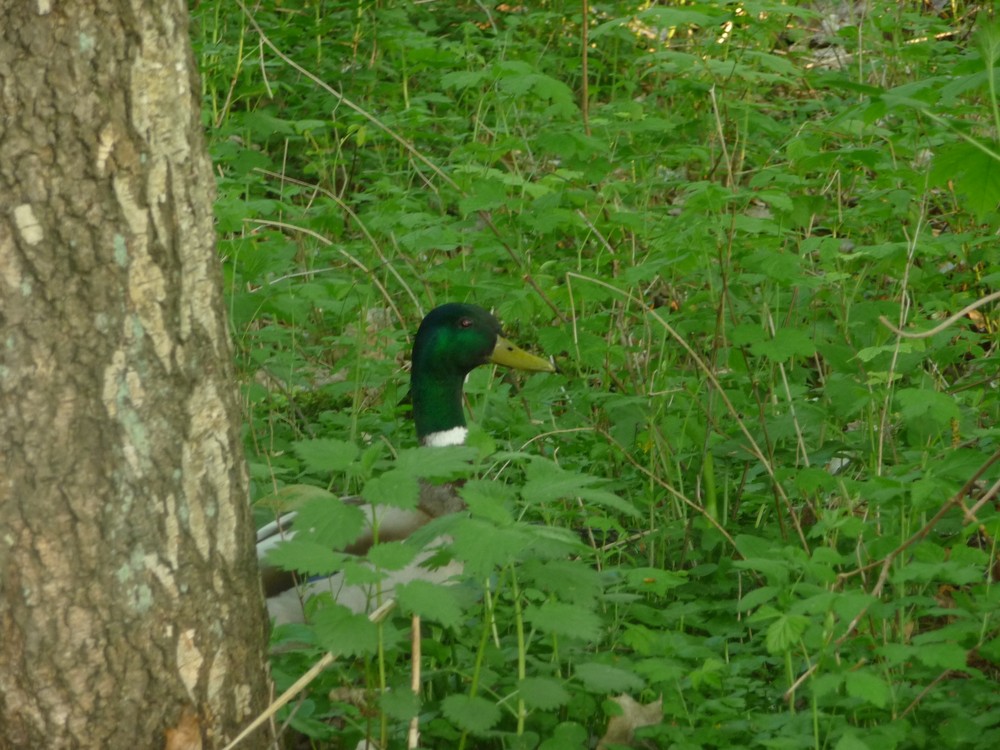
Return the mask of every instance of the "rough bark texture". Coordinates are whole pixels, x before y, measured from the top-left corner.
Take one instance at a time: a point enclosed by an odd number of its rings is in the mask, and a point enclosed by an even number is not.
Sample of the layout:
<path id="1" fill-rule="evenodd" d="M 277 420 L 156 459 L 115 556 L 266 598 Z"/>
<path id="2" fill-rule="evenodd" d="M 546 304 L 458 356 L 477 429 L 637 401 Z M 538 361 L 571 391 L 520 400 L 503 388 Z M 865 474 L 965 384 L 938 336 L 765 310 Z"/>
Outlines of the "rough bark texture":
<path id="1" fill-rule="evenodd" d="M 211 226 L 214 185 L 202 137 L 186 6 L 182 0 L 85 0 L 0 3 L 0 384 L 0 748 L 93 748 L 220 747 L 266 703 L 266 623 L 256 569 L 237 406 Z M 240 747 L 264 747 L 261 737 Z"/>

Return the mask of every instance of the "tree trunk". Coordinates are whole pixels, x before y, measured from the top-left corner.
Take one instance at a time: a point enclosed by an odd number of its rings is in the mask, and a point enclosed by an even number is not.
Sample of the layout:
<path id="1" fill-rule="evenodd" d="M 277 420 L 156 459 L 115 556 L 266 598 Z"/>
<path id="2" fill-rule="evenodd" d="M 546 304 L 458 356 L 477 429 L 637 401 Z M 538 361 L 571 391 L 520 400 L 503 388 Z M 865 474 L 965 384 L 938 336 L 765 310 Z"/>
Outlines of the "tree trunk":
<path id="1" fill-rule="evenodd" d="M 198 84 L 189 42 L 186 4 L 181 0 L 114 0 L 104 3 L 0 0 L 0 396 L 0 701 L 0 748 L 218 748 L 266 704 L 266 620 L 255 561 L 239 417 L 211 223 L 214 184 L 201 132 Z M 266 747 L 260 736 L 240 748 Z"/>

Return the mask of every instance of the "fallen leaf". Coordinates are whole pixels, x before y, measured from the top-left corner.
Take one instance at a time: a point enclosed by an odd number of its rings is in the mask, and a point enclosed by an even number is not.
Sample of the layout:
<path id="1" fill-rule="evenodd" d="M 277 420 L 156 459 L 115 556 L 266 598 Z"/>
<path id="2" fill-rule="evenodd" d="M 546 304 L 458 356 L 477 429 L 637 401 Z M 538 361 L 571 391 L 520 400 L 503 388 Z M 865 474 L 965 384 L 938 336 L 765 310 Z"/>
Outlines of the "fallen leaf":
<path id="1" fill-rule="evenodd" d="M 622 710 L 622 714 L 611 717 L 606 733 L 597 746 L 597 750 L 605 750 L 611 744 L 620 744 L 629 745 L 633 740 L 635 730 L 641 727 L 657 725 L 662 722 L 663 716 L 662 708 L 663 704 L 662 694 L 656 702 L 648 704 L 641 704 L 626 694 L 609 698 L 614 702 L 618 704 Z"/>
<path id="2" fill-rule="evenodd" d="M 176 726 L 165 730 L 166 739 L 165 750 L 202 750 L 202 744 L 200 726 L 197 714 L 189 707 L 184 709 L 180 720 Z"/>

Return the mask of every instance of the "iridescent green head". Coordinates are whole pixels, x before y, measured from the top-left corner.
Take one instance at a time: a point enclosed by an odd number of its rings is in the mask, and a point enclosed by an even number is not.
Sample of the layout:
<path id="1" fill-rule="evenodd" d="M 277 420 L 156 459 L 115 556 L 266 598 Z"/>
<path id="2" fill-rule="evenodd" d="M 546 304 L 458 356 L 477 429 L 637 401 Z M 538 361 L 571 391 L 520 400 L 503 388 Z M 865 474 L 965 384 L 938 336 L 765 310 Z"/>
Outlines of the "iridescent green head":
<path id="1" fill-rule="evenodd" d="M 422 444 L 437 445 L 462 443 L 465 436 L 465 420 L 462 402 L 462 389 L 467 374 L 476 367 L 490 362 L 528 371 L 554 372 L 556 368 L 548 361 L 519 349 L 502 337 L 500 324 L 489 312 L 477 306 L 459 303 L 449 303 L 433 309 L 422 321 L 415 338 L 412 355 L 411 390 L 413 413 L 418 438 Z"/>

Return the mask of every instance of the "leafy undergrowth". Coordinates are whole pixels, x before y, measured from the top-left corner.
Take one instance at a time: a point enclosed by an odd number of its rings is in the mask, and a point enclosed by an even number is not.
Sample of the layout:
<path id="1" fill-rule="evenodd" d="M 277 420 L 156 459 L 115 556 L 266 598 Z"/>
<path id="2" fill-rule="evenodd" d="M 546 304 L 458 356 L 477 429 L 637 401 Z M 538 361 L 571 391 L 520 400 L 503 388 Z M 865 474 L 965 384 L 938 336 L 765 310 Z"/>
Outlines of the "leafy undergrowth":
<path id="1" fill-rule="evenodd" d="M 433 534 L 452 538 L 439 557 L 465 563 L 459 585 L 409 584 L 397 592 L 398 608 L 378 626 L 322 600 L 310 603 L 312 623 L 275 630 L 274 681 L 284 690 L 328 649 L 339 658 L 283 716 L 318 747 L 404 746 L 411 717 L 418 716 L 422 747 L 575 749 L 597 745 L 625 693 L 644 705 L 662 698 L 662 721 L 635 730 L 635 742 L 658 748 L 948 748 L 1000 746 L 998 590 L 996 303 L 990 302 L 924 339 L 896 335 L 881 318 L 910 332 L 926 330 L 996 288 L 1000 147 L 996 65 L 1000 43 L 990 4 L 952 3 L 936 14 L 919 3 L 688 3 L 675 7 L 613 1 L 591 6 L 584 61 L 579 3 L 279 3 L 251 9 L 213 0 L 194 8 L 194 36 L 204 81 L 206 127 L 219 181 L 217 216 L 238 368 L 244 387 L 254 500 L 262 524 L 289 498 L 307 498 L 312 512 L 351 492 L 390 506 L 413 503 L 416 476 L 464 477 L 469 511 L 443 520 L 410 542 L 378 545 L 371 558 L 383 569 L 402 567 Z M 444 301 L 472 301 L 494 310 L 515 342 L 556 357 L 561 373 L 523 377 L 480 367 L 465 389 L 476 430 L 470 450 L 438 458 L 416 450 L 405 398 L 407 349 L 422 313 Z M 351 526 L 333 519 L 312 540 L 288 543 L 283 562 L 309 576 L 344 569 L 359 579 L 372 573 L 331 550 Z M 422 618 L 419 701 L 411 691 L 411 613 Z"/>

